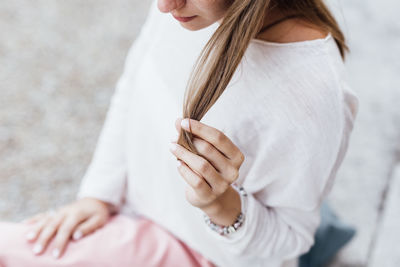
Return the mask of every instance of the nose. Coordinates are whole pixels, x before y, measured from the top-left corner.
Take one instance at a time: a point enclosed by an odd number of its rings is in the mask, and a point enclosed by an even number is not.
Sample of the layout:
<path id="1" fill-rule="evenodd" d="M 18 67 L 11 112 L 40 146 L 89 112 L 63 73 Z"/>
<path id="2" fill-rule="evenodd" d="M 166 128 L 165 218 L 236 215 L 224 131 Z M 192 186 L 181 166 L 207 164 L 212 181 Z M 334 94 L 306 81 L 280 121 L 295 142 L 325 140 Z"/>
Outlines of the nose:
<path id="1" fill-rule="evenodd" d="M 161 12 L 166 13 L 167 13 L 173 10 L 178 9 L 184 6 L 186 1 L 187 0 L 158 0 L 158 7 Z"/>

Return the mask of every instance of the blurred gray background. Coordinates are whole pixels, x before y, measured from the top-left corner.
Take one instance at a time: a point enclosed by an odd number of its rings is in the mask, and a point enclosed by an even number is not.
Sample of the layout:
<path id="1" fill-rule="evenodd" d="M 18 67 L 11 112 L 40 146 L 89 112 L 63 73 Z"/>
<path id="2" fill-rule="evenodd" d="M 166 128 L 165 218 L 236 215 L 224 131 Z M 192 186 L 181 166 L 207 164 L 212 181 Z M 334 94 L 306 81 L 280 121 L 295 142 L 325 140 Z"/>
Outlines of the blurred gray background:
<path id="1" fill-rule="evenodd" d="M 150 4 L 149 0 L 73 0 L 65 1 L 43 0 L 2 0 L 0 6 L 0 220 L 17 221 L 39 212 L 65 204 L 73 200 L 82 177 L 90 161 L 117 80 L 123 69 L 124 59 L 144 20 Z M 400 79 L 400 21 L 397 14 L 400 9 L 400 2 L 393 0 L 374 1 L 370 0 L 330 0 L 330 4 L 346 34 L 352 51 L 346 63 L 350 85 L 360 98 L 360 109 L 346 158 L 338 174 L 335 186 L 329 198 L 333 207 L 343 220 L 357 227 L 357 236 L 338 255 L 332 266 L 356 266 L 395 267 L 400 266 Z"/>

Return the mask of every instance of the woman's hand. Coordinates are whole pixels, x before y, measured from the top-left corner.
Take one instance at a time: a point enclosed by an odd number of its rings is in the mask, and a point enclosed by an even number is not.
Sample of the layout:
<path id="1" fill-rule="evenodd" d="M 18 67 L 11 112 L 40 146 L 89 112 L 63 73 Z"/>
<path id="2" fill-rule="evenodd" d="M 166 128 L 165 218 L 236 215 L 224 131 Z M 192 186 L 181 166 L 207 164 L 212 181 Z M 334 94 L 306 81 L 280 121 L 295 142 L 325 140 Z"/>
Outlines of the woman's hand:
<path id="1" fill-rule="evenodd" d="M 111 215 L 111 205 L 93 198 L 82 198 L 82 199 L 62 207 L 55 212 L 42 213 L 25 220 L 22 222 L 31 225 L 31 229 L 28 233 L 27 238 L 28 242 L 35 242 L 33 249 L 34 254 L 40 254 L 44 252 L 52 239 L 54 238 L 54 248 L 52 253 L 55 258 L 59 258 L 63 253 L 71 237 L 75 240 L 77 240 L 91 233 L 105 224 Z"/>
<path id="2" fill-rule="evenodd" d="M 230 198 L 232 190 L 231 184 L 236 181 L 239 175 L 239 169 L 244 160 L 244 155 L 225 134 L 218 130 L 195 120 L 190 119 L 190 125 L 191 131 L 195 136 L 193 140 L 194 145 L 201 155 L 201 156 L 192 153 L 182 146 L 173 141 L 171 145 L 171 152 L 177 157 L 180 164 L 178 168 L 181 175 L 190 186 L 187 187 L 186 198 L 192 205 L 201 209 L 207 213 L 219 213 L 216 209 L 220 208 L 222 203 L 230 203 L 228 201 L 220 199 L 225 195 Z M 189 131 L 188 119 L 183 120 L 178 119 L 174 125 L 179 133 L 181 127 Z M 240 211 L 240 199 L 235 195 L 235 200 L 239 199 L 239 208 L 236 200 L 235 206 L 230 210 Z M 235 217 L 234 214 L 231 219 Z"/>

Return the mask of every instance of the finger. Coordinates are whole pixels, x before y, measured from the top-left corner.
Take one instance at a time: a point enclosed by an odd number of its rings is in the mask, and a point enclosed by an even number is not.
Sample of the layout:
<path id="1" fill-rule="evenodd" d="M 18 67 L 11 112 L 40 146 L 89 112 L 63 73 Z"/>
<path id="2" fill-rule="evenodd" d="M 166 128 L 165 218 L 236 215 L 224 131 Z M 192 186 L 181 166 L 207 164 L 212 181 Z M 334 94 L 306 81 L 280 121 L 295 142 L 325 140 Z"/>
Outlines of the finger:
<path id="1" fill-rule="evenodd" d="M 181 129 L 180 122 L 182 119 L 183 118 L 178 118 L 175 122 L 175 127 L 177 132 L 176 135 L 175 134 L 172 138 L 171 136 L 171 142 L 175 142 L 176 143 L 178 141 L 181 134 Z"/>
<path id="2" fill-rule="evenodd" d="M 43 229 L 50 218 L 48 215 L 44 215 L 44 216 L 32 225 L 26 235 L 26 237 L 29 242 L 33 242 L 36 241 L 42 230 Z"/>
<path id="3" fill-rule="evenodd" d="M 60 226 L 56 236 L 55 239 L 55 246 L 52 252 L 54 258 L 59 258 L 62 256 L 66 249 L 68 243 L 72 235 L 72 233 L 75 229 L 75 228 L 86 218 L 81 215 L 79 216 L 68 216 L 63 222 Z"/>
<path id="4" fill-rule="evenodd" d="M 220 184 L 225 183 L 224 179 L 221 176 L 211 164 L 204 158 L 191 152 L 182 146 L 175 143 L 171 143 L 170 148 L 171 152 L 179 159 L 180 159 L 189 166 L 190 169 L 196 172 L 199 176 L 204 178 L 211 187 L 214 188 L 218 187 Z"/>
<path id="5" fill-rule="evenodd" d="M 181 175 L 187 183 L 189 185 L 190 185 L 199 197 L 206 201 L 207 200 L 214 200 L 210 198 L 213 196 L 212 195 L 212 190 L 202 177 L 199 176 L 190 169 L 185 163 L 180 160 L 178 160 L 178 170 Z"/>
<path id="6" fill-rule="evenodd" d="M 46 249 L 51 240 L 55 235 L 58 229 L 64 218 L 64 215 L 60 215 L 50 218 L 44 226 L 38 237 L 36 242 L 33 248 L 33 252 L 36 254 L 40 254 L 44 252 Z"/>
<path id="7" fill-rule="evenodd" d="M 177 118 L 175 122 L 175 127 L 178 133 L 180 133 L 181 129 L 181 124 L 182 118 Z"/>
<path id="8" fill-rule="evenodd" d="M 232 165 L 231 161 L 219 152 L 213 145 L 202 139 L 194 137 L 193 141 L 194 145 L 200 154 L 200 155 L 207 159 L 220 174 L 227 183 L 233 183 L 237 179 L 238 175 L 238 169 Z"/>
<path id="9" fill-rule="evenodd" d="M 97 216 L 93 216 L 79 225 L 77 227 L 74 232 L 72 236 L 73 240 L 78 240 L 85 236 L 86 236 L 92 233 L 103 225 L 104 225 L 105 221 L 101 217 Z"/>
<path id="10" fill-rule="evenodd" d="M 191 152 L 179 144 L 171 143 L 171 150 L 174 155 L 179 159 L 183 161 L 190 169 L 200 177 L 204 179 L 207 184 L 211 187 L 214 193 L 219 194 L 228 186 L 229 181 L 224 179 L 220 173 L 215 169 L 213 165 L 204 158 L 198 155 Z"/>
<path id="11" fill-rule="evenodd" d="M 190 120 L 186 118 L 186 119 L 181 120 L 181 127 L 186 130 L 199 137 L 210 143 L 215 147 L 223 154 L 228 158 L 232 160 L 235 164 L 239 164 L 243 157 L 242 153 L 239 149 L 224 133 L 213 127 L 207 125 L 199 121 L 191 119 Z"/>

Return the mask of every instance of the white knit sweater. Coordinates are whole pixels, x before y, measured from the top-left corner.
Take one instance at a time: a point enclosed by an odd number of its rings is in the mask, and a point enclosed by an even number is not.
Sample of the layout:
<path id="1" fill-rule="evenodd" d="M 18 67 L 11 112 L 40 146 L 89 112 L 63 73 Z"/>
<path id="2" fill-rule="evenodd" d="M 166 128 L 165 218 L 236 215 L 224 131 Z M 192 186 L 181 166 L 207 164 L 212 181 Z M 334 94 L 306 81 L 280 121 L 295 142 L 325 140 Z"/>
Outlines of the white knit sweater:
<path id="1" fill-rule="evenodd" d="M 281 44 L 253 39 L 231 82 L 222 95 L 201 121 L 224 132 L 245 155 L 245 160 L 240 169 L 238 184 L 243 186 L 248 193 L 248 201 L 242 203 L 246 218 L 241 229 L 227 237 L 221 236 L 209 229 L 204 222 L 201 210 L 188 204 L 184 192 L 187 185 L 177 170 L 176 159 L 169 150 L 170 139 L 176 132 L 174 124 L 177 117 L 181 117 L 184 91 L 192 67 L 201 49 L 217 27 L 218 23 L 199 31 L 188 31 L 169 15 L 159 11 L 154 0 L 147 19 L 126 60 L 124 72 L 118 83 L 91 163 L 87 170 L 77 197 L 91 196 L 117 205 L 124 214 L 146 216 L 158 223 L 219 266 L 266 266 L 270 267 L 295 266 L 297 257 L 309 249 L 313 242 L 314 233 L 320 221 L 319 212 L 321 201 L 330 190 L 337 171 L 344 157 L 358 108 L 358 99 L 346 83 L 343 63 L 334 40 L 330 34 L 323 39 Z"/>

